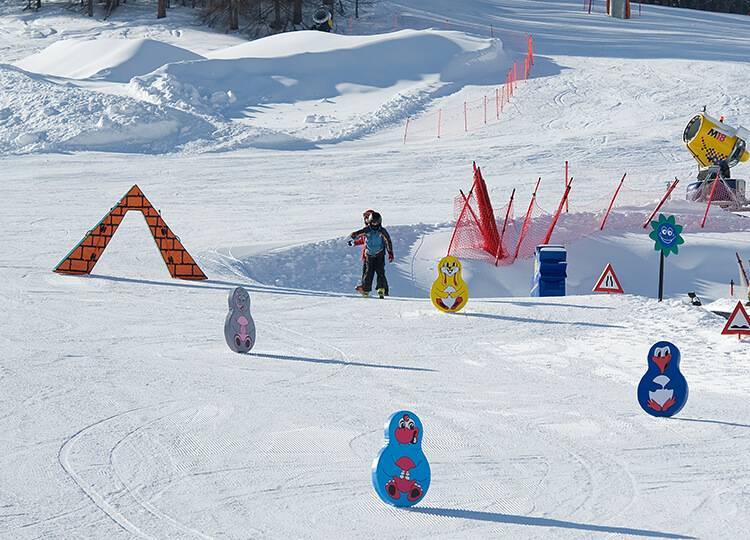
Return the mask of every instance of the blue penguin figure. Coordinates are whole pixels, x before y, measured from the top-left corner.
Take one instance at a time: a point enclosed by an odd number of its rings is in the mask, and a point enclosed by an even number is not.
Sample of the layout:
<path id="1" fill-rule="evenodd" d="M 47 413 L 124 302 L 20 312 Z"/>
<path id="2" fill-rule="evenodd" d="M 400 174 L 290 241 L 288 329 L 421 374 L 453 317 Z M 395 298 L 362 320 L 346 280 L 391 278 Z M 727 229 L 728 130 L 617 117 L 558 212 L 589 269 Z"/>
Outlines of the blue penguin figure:
<path id="1" fill-rule="evenodd" d="M 688 396 L 688 387 L 687 382 L 680 370 L 680 350 L 673 344 L 666 341 L 659 341 L 650 348 L 648 355 L 648 369 L 638 385 L 637 394 L 638 402 L 645 412 L 656 417 L 670 417 L 678 413 L 686 403 Z"/>
<path id="2" fill-rule="evenodd" d="M 430 467 L 422 448 L 423 427 L 419 418 L 413 412 L 402 410 L 393 414 L 385 424 L 385 445 L 378 454 L 373 463 L 372 470 L 373 485 L 379 497 L 388 504 L 398 507 L 410 507 L 421 501 L 426 494 L 430 484 Z"/>

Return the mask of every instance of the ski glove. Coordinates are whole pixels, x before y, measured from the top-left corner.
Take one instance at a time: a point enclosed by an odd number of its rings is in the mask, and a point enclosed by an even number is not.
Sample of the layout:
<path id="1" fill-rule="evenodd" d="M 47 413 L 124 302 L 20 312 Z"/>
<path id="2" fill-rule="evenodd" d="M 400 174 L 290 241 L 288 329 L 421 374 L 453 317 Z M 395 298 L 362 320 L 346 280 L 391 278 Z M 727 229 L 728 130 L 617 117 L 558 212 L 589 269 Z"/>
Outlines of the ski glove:
<path id="1" fill-rule="evenodd" d="M 388 258 L 389 262 L 393 262 L 394 258 L 394 256 L 393 252 L 389 252 L 388 254 Z"/>

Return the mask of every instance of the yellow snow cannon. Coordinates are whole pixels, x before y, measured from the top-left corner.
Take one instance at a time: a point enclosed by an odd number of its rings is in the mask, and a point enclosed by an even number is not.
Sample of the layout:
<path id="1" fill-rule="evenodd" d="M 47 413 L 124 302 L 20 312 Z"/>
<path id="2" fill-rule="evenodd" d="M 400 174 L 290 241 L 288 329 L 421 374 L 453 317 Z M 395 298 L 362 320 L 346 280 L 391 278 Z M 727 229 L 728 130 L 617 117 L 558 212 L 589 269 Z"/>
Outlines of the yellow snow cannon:
<path id="1" fill-rule="evenodd" d="M 750 131 L 742 127 L 735 128 L 723 123 L 723 119 L 718 120 L 704 113 L 699 113 L 688 122 L 683 134 L 683 141 L 699 165 L 699 169 L 704 169 L 717 164 L 721 161 L 726 161 L 730 168 L 741 162 L 750 160 L 750 154 L 747 150 L 747 142 L 750 138 Z"/>
<path id="2" fill-rule="evenodd" d="M 694 116 L 688 123 L 683 134 L 683 141 L 698 164 L 698 174 L 694 181 L 687 186 L 686 199 L 693 201 L 704 202 L 710 199 L 721 207 L 736 211 L 750 209 L 750 203 L 746 196 L 746 180 L 732 177 L 730 168 L 740 163 L 750 160 L 750 153 L 747 149 L 747 144 L 750 140 L 750 131 L 740 126 L 736 128 L 724 123 L 723 117 L 717 120 L 704 112 Z M 713 185 L 715 179 L 721 179 L 721 185 Z"/>

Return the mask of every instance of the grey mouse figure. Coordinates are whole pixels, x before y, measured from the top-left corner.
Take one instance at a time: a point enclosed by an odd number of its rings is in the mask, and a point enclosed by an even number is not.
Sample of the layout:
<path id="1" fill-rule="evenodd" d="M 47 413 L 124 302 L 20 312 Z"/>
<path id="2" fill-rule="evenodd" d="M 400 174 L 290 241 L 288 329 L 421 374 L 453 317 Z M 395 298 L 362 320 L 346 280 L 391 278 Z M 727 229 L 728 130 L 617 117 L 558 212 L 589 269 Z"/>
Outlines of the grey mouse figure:
<path id="1" fill-rule="evenodd" d="M 244 353 L 249 352 L 255 344 L 256 336 L 256 331 L 254 321 L 250 313 L 250 297 L 248 292 L 242 287 L 238 287 L 233 290 L 229 296 L 228 303 L 229 310 L 225 321 L 224 330 L 225 338 L 228 345 L 233 352 Z"/>

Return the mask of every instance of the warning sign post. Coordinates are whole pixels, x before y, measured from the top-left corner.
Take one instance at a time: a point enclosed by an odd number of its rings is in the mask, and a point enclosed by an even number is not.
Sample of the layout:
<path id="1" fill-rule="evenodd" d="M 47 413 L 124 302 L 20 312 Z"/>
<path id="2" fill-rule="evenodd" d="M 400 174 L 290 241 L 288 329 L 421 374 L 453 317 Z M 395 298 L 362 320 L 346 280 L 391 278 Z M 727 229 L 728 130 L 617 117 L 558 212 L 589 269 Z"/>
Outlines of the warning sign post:
<path id="1" fill-rule="evenodd" d="M 739 340 L 744 335 L 750 335 L 750 317 L 741 302 L 738 302 L 728 319 L 727 322 L 722 331 L 722 335 L 737 335 Z"/>
<path id="2" fill-rule="evenodd" d="M 611 264 L 608 263 L 593 289 L 593 292 L 616 294 L 622 294 L 624 291 L 617 277 Z"/>

